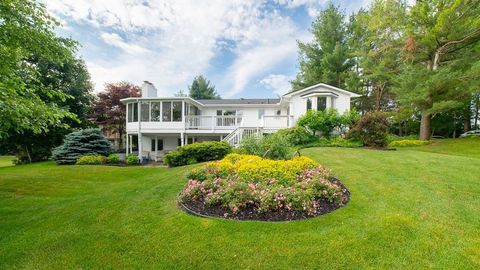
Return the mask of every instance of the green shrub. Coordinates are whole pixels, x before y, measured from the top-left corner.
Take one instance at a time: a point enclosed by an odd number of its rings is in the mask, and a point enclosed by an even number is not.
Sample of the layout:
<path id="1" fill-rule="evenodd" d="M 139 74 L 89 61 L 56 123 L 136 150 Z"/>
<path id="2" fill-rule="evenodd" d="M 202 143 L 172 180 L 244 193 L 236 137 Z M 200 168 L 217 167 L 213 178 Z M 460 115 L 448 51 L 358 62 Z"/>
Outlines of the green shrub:
<path id="1" fill-rule="evenodd" d="M 199 162 L 209 161 L 214 160 L 218 160 L 222 158 L 226 155 L 232 152 L 232 147 L 228 143 L 224 142 L 209 141 L 209 142 L 194 143 L 178 148 L 178 150 L 169 152 L 164 157 L 164 163 L 172 167 L 185 165 L 192 164 Z"/>
<path id="2" fill-rule="evenodd" d="M 126 159 L 126 164 L 129 165 L 137 165 L 139 164 L 139 160 L 138 156 L 133 154 L 129 154 Z"/>
<path id="3" fill-rule="evenodd" d="M 372 112 L 366 114 L 359 120 L 355 126 L 349 133 L 349 137 L 357 139 L 361 141 L 364 146 L 371 147 L 378 147 L 383 148 L 387 146 L 388 142 L 388 138 L 389 122 L 385 113 L 381 112 Z"/>
<path id="4" fill-rule="evenodd" d="M 78 159 L 76 163 L 76 165 L 99 165 L 107 163 L 107 159 L 105 156 L 97 155 L 92 155 L 90 156 L 86 155 L 88 156 L 83 156 Z"/>
<path id="5" fill-rule="evenodd" d="M 75 164 L 78 159 L 83 156 L 98 156 L 96 155 L 108 156 L 112 151 L 111 143 L 105 138 L 99 129 L 86 129 L 73 132 L 66 136 L 62 145 L 54 149 L 52 157 L 56 162 L 58 164 Z"/>
<path id="6" fill-rule="evenodd" d="M 286 160 L 291 158 L 294 154 L 295 150 L 285 136 L 282 136 L 282 134 L 275 133 L 270 135 L 262 136 L 251 136 L 244 139 L 241 143 L 241 149 L 238 153 L 253 155 L 275 160 Z"/>
<path id="7" fill-rule="evenodd" d="M 110 154 L 107 158 L 108 163 L 111 164 L 119 164 L 120 162 L 120 156 L 117 154 Z"/>
<path id="8" fill-rule="evenodd" d="M 329 109 L 322 111 L 312 110 L 308 110 L 307 113 L 299 118 L 297 124 L 310 130 L 315 134 L 317 131 L 321 132 L 323 136 L 330 137 L 330 136 L 334 129 L 342 124 L 341 117 L 335 109 Z"/>
<path id="9" fill-rule="evenodd" d="M 314 141 L 318 138 L 317 137 L 308 132 L 304 127 L 298 126 L 297 127 L 282 129 L 278 131 L 277 132 L 278 136 L 280 136 L 286 138 L 288 142 L 292 145 L 303 145 Z"/>
<path id="10" fill-rule="evenodd" d="M 387 146 L 392 147 L 404 147 L 417 146 L 426 145 L 430 143 L 430 141 L 420 140 L 398 140 L 392 142 Z"/>

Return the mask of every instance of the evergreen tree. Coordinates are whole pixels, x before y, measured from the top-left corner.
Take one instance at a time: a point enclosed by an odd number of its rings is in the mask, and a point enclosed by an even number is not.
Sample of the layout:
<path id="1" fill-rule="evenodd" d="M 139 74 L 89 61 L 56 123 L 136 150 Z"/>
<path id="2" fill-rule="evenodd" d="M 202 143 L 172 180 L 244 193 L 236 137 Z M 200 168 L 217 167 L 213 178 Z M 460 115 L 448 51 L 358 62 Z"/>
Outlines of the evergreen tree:
<path id="1" fill-rule="evenodd" d="M 111 143 L 105 138 L 99 129 L 85 129 L 79 131 L 73 132 L 67 135 L 62 145 L 54 149 L 52 157 L 56 162 L 58 164 L 74 164 L 81 156 L 90 155 L 99 155 L 108 156 L 112 151 Z"/>
<path id="2" fill-rule="evenodd" d="M 321 82 L 340 87 L 345 87 L 345 81 L 348 71 L 352 65 L 348 50 L 347 37 L 347 26 L 344 13 L 337 6 L 330 4 L 325 10 L 321 11 L 318 17 L 312 24 L 311 31 L 314 37 L 314 41 L 310 43 L 305 43 L 299 42 L 299 62 L 300 70 L 295 80 L 291 81 L 294 90 L 315 84 Z"/>
<path id="3" fill-rule="evenodd" d="M 398 77 L 398 85 L 396 92 L 400 104 L 405 107 L 412 107 L 421 113 L 420 139 L 426 140 L 430 138 L 432 117 L 439 113 L 446 112 L 464 106 L 472 99 L 472 92 L 477 91 L 480 84 L 480 8 L 478 0 L 433 0 L 431 1 L 417 1 L 411 8 L 408 15 L 408 26 L 404 40 L 404 58 L 405 64 L 402 71 Z"/>
<path id="4" fill-rule="evenodd" d="M 201 75 L 196 77 L 195 77 L 192 83 L 189 87 L 189 96 L 194 99 L 219 99 L 221 98 L 217 93 L 214 86 L 211 83 L 211 82 Z"/>

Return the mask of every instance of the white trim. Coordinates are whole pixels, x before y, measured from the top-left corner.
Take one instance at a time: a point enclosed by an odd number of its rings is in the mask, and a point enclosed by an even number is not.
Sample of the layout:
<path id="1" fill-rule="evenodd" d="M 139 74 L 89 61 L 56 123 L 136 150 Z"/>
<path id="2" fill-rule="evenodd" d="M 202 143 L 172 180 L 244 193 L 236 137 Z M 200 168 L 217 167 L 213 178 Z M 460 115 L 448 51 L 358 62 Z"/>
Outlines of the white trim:
<path id="1" fill-rule="evenodd" d="M 322 83 L 318 83 L 318 84 L 313 85 L 302 89 L 285 94 L 281 97 L 290 97 L 294 95 L 297 95 L 306 91 L 307 91 L 320 87 L 322 87 L 336 91 L 349 95 L 351 97 L 360 97 L 361 95 L 342 89 L 326 84 Z"/>

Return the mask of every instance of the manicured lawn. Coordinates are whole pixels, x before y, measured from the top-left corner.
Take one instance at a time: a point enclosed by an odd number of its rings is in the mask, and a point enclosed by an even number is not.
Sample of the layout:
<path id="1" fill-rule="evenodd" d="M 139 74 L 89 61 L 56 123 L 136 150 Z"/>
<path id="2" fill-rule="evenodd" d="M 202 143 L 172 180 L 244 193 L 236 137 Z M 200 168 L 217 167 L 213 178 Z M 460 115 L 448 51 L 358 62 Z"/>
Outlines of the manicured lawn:
<path id="1" fill-rule="evenodd" d="M 13 166 L 13 163 L 12 162 L 15 157 L 11 156 L 0 156 L 0 167 Z"/>
<path id="2" fill-rule="evenodd" d="M 303 153 L 328 166 L 352 191 L 351 202 L 345 207 L 327 215 L 312 219 L 285 223 L 243 222 L 199 218 L 185 214 L 176 205 L 176 196 L 186 182 L 183 176 L 188 168 L 171 169 L 147 167 L 128 168 L 84 166 L 57 166 L 50 162 L 32 165 L 0 168 L 0 269 L 19 268 L 43 269 L 64 268 L 182 268 L 253 268 L 289 269 L 298 268 L 381 268 L 408 268 L 413 269 L 436 268 L 480 269 L 480 140 L 445 140 L 432 145 L 393 151 L 335 148 L 306 148 Z"/>

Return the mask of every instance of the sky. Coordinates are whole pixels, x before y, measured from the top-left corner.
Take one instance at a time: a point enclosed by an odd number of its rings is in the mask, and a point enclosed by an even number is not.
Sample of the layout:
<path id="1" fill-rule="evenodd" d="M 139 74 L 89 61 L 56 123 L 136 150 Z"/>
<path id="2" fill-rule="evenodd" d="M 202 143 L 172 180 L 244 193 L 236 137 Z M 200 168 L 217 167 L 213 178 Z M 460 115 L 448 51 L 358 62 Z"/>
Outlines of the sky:
<path id="1" fill-rule="evenodd" d="M 198 75 L 204 75 L 214 84 L 218 93 L 224 98 L 246 98 L 275 97 L 289 91 L 291 81 L 298 71 L 298 58 L 297 41 L 309 42 L 312 38 L 309 28 L 321 9 L 328 5 L 328 0 L 134 0 L 44 0 L 47 10 L 63 24 L 57 31 L 61 36 L 73 38 L 81 44 L 78 54 L 86 61 L 96 92 L 102 91 L 105 83 L 127 81 L 140 85 L 146 80 L 154 84 L 160 96 L 172 96 L 180 90 L 186 92 L 194 77 Z M 362 7 L 367 7 L 371 0 L 340 0 L 332 2 L 350 14 Z"/>

